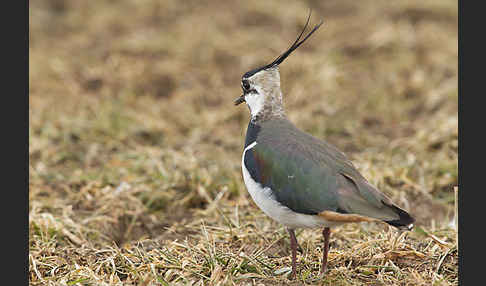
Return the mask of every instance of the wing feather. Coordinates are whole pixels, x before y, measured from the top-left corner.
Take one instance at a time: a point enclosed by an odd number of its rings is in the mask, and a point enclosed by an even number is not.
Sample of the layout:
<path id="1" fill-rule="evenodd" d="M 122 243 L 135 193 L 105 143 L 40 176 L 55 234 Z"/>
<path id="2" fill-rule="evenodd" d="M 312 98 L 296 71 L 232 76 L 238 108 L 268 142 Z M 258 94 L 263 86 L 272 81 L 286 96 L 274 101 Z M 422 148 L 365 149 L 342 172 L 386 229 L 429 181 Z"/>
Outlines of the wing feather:
<path id="1" fill-rule="evenodd" d="M 346 156 L 335 147 L 306 133 L 299 130 L 287 120 L 269 121 L 265 128 L 261 128 L 256 140 L 257 144 L 246 152 L 244 163 L 253 179 L 264 187 L 270 188 L 274 197 L 278 202 L 299 213 L 310 214 L 317 214 L 327 211 L 365 216 L 376 219 L 383 220 L 398 227 L 408 225 L 415 220 L 408 213 L 394 205 L 388 197 L 373 186 L 363 177 Z"/>

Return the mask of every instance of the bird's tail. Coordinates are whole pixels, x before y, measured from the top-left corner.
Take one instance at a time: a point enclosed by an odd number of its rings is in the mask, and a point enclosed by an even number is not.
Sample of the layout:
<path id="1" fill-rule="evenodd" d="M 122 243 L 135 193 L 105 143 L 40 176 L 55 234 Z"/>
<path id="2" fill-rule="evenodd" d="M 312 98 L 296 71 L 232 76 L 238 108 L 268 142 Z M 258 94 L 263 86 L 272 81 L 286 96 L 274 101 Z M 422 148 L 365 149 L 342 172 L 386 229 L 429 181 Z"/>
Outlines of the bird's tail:
<path id="1" fill-rule="evenodd" d="M 341 212 L 357 214 L 386 222 L 387 223 L 400 229 L 409 230 L 413 229 L 413 224 L 415 220 L 408 212 L 398 207 L 383 193 L 379 191 L 372 185 L 363 178 L 356 179 L 344 173 L 340 178 L 341 187 L 338 191 L 338 201 Z"/>
<path id="2" fill-rule="evenodd" d="M 400 229 L 406 230 L 410 230 L 413 228 L 415 220 L 409 213 L 400 208 L 395 205 L 391 204 L 388 204 L 382 201 L 385 205 L 392 209 L 392 211 L 396 213 L 399 217 L 398 219 L 385 221 L 387 223 L 391 225 Z"/>

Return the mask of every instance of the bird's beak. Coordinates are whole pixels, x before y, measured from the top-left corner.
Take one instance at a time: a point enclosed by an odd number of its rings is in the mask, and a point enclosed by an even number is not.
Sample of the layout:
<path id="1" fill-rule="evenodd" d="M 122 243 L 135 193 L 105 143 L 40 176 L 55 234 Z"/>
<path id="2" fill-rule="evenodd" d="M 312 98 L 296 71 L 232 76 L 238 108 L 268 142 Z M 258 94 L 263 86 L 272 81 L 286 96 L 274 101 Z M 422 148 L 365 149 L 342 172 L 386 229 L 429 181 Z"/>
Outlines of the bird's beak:
<path id="1" fill-rule="evenodd" d="M 235 100 L 234 103 L 236 105 L 238 105 L 244 102 L 246 102 L 245 99 L 244 93 L 243 95 L 242 95 Z"/>

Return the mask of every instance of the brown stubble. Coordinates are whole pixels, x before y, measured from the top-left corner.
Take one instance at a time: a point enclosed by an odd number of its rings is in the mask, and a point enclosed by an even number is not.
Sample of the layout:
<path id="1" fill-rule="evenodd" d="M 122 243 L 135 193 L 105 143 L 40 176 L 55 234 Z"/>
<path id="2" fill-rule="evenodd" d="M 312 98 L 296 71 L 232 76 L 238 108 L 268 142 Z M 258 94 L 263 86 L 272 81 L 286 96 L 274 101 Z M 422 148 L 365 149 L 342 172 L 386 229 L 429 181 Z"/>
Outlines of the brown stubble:
<path id="1" fill-rule="evenodd" d="M 46 1 L 31 1 L 29 8 L 29 273 L 30 285 L 88 284 L 105 285 L 211 284 L 224 285 L 255 283 L 278 285 L 290 283 L 284 274 L 290 263 L 288 237 L 283 227 L 270 220 L 255 206 L 245 189 L 241 175 L 241 154 L 249 116 L 248 109 L 231 103 L 240 93 L 241 74 L 270 61 L 288 47 L 304 25 L 310 4 L 313 9 L 313 21 L 324 17 L 324 25 L 280 67 L 284 103 L 290 120 L 300 128 L 341 148 L 370 182 L 417 217 L 417 228 L 403 236 L 380 224 L 347 224 L 333 229 L 327 269 L 323 282 L 314 282 L 322 255 L 322 236 L 318 230 L 295 230 L 303 251 L 299 256 L 299 269 L 295 285 L 305 282 L 338 285 L 458 285 L 456 231 L 448 226 L 454 215 L 454 189 L 457 179 L 457 1 L 347 1 L 298 2 L 294 1 L 143 1 Z"/>

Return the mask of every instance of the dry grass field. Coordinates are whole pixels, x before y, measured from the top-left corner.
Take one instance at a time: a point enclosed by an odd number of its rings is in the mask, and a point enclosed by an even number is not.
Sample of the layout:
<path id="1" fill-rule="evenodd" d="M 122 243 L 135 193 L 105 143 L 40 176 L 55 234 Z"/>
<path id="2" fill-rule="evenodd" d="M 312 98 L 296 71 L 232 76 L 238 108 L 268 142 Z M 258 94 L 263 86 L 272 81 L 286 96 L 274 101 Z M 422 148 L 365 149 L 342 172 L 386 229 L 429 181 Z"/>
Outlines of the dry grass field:
<path id="1" fill-rule="evenodd" d="M 455 225 L 454 188 L 458 183 L 458 70 L 457 1 L 435 0 L 428 1 L 350 0 L 316 1 L 192 1 L 158 0 L 81 1 L 43 0 L 29 2 L 29 92 L 29 285 L 458 285 L 458 255 Z M 366 178 L 417 218 L 415 230 L 401 233 L 384 224 L 351 224 L 332 229 L 328 271 L 322 280 L 317 279 L 321 256 L 322 239 L 321 230 L 297 230 L 299 244 L 297 280 L 288 280 L 291 263 L 289 239 L 285 228 L 264 215 L 250 198 L 243 183 L 240 164 L 249 112 L 245 106 L 233 106 L 233 100 L 241 94 L 240 80 L 244 72 L 271 61 L 294 41 L 304 24 L 310 7 L 312 11 L 311 26 L 323 18 L 325 25 L 280 66 L 284 102 L 290 119 L 300 128 L 343 149 Z"/>

